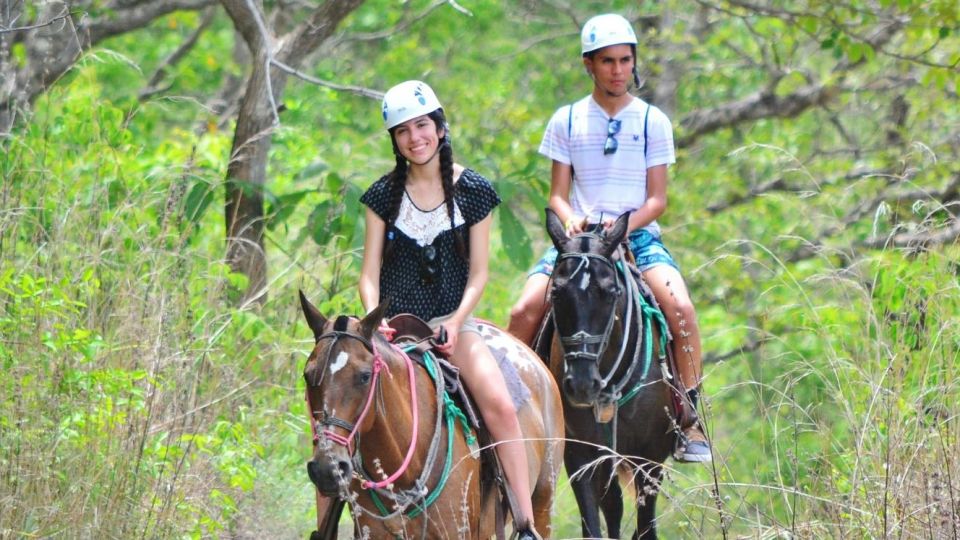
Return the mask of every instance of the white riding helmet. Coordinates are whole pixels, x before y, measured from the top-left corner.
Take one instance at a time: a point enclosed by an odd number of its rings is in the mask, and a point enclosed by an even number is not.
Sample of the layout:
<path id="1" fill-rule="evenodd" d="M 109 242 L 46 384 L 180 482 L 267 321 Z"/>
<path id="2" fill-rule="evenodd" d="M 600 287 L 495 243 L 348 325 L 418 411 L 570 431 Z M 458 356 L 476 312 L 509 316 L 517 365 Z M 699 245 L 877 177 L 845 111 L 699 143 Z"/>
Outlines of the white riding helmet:
<path id="1" fill-rule="evenodd" d="M 601 14 L 593 17 L 587 21 L 582 30 L 581 35 L 582 55 L 612 45 L 624 44 L 637 45 L 637 39 L 631 24 L 623 17 L 617 14 Z"/>
<path id="2" fill-rule="evenodd" d="M 426 83 L 415 80 L 410 80 L 398 84 L 389 89 L 384 96 L 382 103 L 382 113 L 385 126 L 388 130 L 413 118 L 428 114 L 442 107 L 433 90 Z"/>

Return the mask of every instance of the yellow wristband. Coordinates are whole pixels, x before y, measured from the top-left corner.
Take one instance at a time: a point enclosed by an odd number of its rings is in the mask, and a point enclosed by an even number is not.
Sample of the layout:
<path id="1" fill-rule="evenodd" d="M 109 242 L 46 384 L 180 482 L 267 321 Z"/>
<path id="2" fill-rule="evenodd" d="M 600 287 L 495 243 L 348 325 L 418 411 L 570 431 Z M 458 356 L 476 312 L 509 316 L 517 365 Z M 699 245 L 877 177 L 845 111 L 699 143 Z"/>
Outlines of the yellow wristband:
<path id="1" fill-rule="evenodd" d="M 564 223 L 564 227 L 565 231 L 569 231 L 571 229 L 574 219 L 570 216 Z"/>

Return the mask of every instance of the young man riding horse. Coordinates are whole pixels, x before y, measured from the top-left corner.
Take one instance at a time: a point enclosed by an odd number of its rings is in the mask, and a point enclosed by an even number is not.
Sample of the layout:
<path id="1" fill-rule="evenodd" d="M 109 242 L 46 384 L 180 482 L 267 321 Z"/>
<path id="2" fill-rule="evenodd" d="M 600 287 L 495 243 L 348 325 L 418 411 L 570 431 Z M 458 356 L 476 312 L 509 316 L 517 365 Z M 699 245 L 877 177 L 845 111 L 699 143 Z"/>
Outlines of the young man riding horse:
<path id="1" fill-rule="evenodd" d="M 588 225 L 598 223 L 608 229 L 617 216 L 630 211 L 627 240 L 637 265 L 667 320 L 672 338 L 672 348 L 681 380 L 695 409 L 701 380 L 701 343 L 695 310 L 677 265 L 661 241 L 661 230 L 656 220 L 664 213 L 667 203 L 667 166 L 675 161 L 671 122 L 662 111 L 629 93 L 630 84 L 640 85 L 636 62 L 637 38 L 630 23 L 620 15 L 607 14 L 594 17 L 584 25 L 581 35 L 583 65 L 594 84 L 592 93 L 579 101 L 559 108 L 548 123 L 539 152 L 552 160 L 551 188 L 548 205 L 560 218 L 569 237 L 583 232 Z M 552 246 L 531 272 L 520 298 L 511 311 L 509 331 L 525 342 L 531 343 L 546 310 L 546 290 L 558 253 Z M 684 429 L 682 442 L 674 456 L 679 462 L 709 462 L 712 458 L 709 444 L 699 422 Z"/>

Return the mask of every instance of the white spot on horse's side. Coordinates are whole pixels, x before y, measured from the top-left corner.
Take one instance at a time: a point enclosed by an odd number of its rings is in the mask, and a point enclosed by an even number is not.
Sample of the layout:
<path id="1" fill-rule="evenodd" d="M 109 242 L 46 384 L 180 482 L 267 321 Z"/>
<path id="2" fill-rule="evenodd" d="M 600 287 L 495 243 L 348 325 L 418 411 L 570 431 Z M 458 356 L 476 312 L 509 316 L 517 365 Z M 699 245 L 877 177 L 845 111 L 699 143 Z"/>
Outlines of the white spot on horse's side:
<path id="1" fill-rule="evenodd" d="M 581 275 L 583 276 L 581 280 L 580 287 L 581 290 L 586 290 L 589 284 L 590 278 L 590 274 L 585 272 Z"/>
<path id="2" fill-rule="evenodd" d="M 346 365 L 349 358 L 348 352 L 344 351 L 340 351 L 335 360 L 331 365 L 330 370 L 332 375 L 336 374 L 340 370 Z"/>

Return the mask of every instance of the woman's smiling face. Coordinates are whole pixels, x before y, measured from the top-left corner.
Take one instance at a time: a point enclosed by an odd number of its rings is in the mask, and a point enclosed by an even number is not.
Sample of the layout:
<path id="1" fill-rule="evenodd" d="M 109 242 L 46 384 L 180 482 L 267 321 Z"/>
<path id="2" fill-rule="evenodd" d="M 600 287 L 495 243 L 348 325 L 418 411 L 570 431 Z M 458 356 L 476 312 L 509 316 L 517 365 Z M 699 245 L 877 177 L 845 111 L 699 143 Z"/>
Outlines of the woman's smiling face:
<path id="1" fill-rule="evenodd" d="M 440 138 L 444 135 L 442 128 L 438 128 L 433 120 L 428 115 L 423 115 L 399 124 L 393 131 L 393 136 L 400 151 L 404 158 L 416 165 L 424 165 L 436 156 L 440 142 Z"/>

